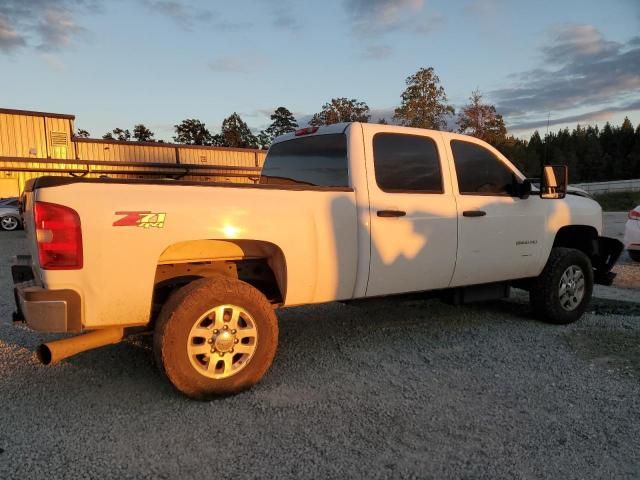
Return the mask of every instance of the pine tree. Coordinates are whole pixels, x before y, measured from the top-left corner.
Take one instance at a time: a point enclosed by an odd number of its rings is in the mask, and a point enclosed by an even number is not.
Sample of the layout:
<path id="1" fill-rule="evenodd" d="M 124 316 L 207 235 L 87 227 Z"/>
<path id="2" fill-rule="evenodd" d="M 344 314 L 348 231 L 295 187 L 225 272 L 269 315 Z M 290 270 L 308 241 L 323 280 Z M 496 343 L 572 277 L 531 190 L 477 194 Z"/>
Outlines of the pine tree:
<path id="1" fill-rule="evenodd" d="M 154 133 L 143 124 L 139 124 L 134 126 L 133 131 L 133 137 L 136 141 L 141 142 L 154 142 Z"/>
<path id="2" fill-rule="evenodd" d="M 541 173 L 541 163 L 544 158 L 544 145 L 542 140 L 538 131 L 536 130 L 532 135 L 527 146 L 527 156 L 525 164 L 525 173 L 531 177 L 538 177 Z"/>
<path id="3" fill-rule="evenodd" d="M 76 133 L 75 132 L 75 137 L 80 138 L 88 138 L 90 137 L 90 133 L 86 130 L 82 129 L 78 129 Z"/>
<path id="4" fill-rule="evenodd" d="M 367 123 L 370 118 L 370 109 L 366 103 L 353 99 L 348 99 L 344 97 L 334 98 L 329 102 L 323 105 L 321 112 L 314 114 L 310 122 L 311 126 L 329 125 L 342 122 L 360 122 Z"/>
<path id="5" fill-rule="evenodd" d="M 115 128 L 111 132 L 107 132 L 102 138 L 104 139 L 108 139 L 122 141 L 129 141 L 131 137 L 131 133 L 128 129 Z"/>
<path id="6" fill-rule="evenodd" d="M 266 129 L 260 132 L 257 139 L 259 145 L 263 148 L 268 147 L 273 141 L 277 137 L 296 130 L 298 128 L 298 124 L 292 113 L 286 107 L 278 107 L 270 117 L 272 121 L 271 125 Z"/>
<path id="7" fill-rule="evenodd" d="M 438 77 L 434 72 L 433 67 L 419 69 L 415 74 L 408 77 L 405 82 L 407 86 L 401 96 L 401 105 L 395 109 L 394 119 L 404 126 L 441 130 L 447 127 L 447 116 L 455 114 L 454 108 L 447 103 L 447 97 Z"/>
<path id="8" fill-rule="evenodd" d="M 614 170 L 616 177 L 623 179 L 629 179 L 634 178 L 634 174 L 635 168 L 634 161 L 631 157 L 631 153 L 635 142 L 635 134 L 633 126 L 628 117 L 626 117 L 619 129 L 616 129 L 616 140 L 617 154 L 615 159 Z"/>
<path id="9" fill-rule="evenodd" d="M 478 90 L 474 90 L 469 98 L 469 103 L 462 110 L 457 121 L 458 129 L 460 133 L 471 135 L 495 146 L 505 141 L 507 132 L 502 116 L 497 113 L 494 105 L 487 104 L 482 101 L 482 96 Z"/>
<path id="10" fill-rule="evenodd" d="M 205 124 L 196 119 L 184 119 L 181 123 L 174 126 L 176 134 L 173 138 L 175 142 L 190 145 L 212 145 L 212 135 L 206 128 Z"/>
<path id="11" fill-rule="evenodd" d="M 638 125 L 635 131 L 634 136 L 634 143 L 629 156 L 629 161 L 632 167 L 632 178 L 640 178 L 640 125 Z"/>
<path id="12" fill-rule="evenodd" d="M 225 119 L 222 124 L 221 132 L 222 142 L 223 146 L 239 148 L 256 148 L 259 143 L 247 125 L 235 111 L 234 113 Z"/>

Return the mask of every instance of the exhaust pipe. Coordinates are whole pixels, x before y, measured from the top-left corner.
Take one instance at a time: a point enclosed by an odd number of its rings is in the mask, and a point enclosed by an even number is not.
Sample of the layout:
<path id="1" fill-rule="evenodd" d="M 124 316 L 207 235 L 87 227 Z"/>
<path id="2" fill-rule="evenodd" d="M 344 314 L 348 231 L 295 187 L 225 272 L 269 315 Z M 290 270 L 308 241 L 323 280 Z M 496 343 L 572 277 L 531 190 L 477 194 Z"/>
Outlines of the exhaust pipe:
<path id="1" fill-rule="evenodd" d="M 82 352 L 107 345 L 119 343 L 123 338 L 125 330 L 121 327 L 110 327 L 91 331 L 85 334 L 46 343 L 39 346 L 36 353 L 38 358 L 43 365 L 48 365 Z"/>

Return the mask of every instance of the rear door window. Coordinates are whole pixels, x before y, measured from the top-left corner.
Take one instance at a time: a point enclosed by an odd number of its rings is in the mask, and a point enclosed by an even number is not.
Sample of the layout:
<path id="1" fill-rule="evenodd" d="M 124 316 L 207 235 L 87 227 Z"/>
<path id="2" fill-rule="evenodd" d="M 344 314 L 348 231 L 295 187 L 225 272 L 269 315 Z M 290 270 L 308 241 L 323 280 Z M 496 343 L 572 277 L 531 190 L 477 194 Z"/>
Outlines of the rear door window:
<path id="1" fill-rule="evenodd" d="M 374 164 L 376 181 L 380 189 L 386 192 L 393 193 L 443 193 L 443 187 L 440 161 L 436 145 L 433 139 L 426 137 L 414 135 L 390 133 L 379 133 L 374 136 L 373 141 Z"/>
<path id="2" fill-rule="evenodd" d="M 294 185 L 324 187 L 349 187 L 347 152 L 347 142 L 345 134 L 324 134 L 298 138 L 274 144 L 269 150 L 265 161 L 260 180 L 260 184 L 283 185 Z"/>

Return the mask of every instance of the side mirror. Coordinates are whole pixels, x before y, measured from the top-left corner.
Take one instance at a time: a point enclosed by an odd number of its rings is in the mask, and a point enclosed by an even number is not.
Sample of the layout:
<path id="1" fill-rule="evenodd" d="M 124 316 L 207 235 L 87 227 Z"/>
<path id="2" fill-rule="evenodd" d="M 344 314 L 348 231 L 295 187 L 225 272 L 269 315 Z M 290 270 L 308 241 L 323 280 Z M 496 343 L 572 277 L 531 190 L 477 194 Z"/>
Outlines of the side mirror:
<path id="1" fill-rule="evenodd" d="M 568 169 L 566 165 L 544 165 L 541 178 L 540 191 L 540 197 L 544 199 L 563 199 L 566 195 L 568 179 Z"/>

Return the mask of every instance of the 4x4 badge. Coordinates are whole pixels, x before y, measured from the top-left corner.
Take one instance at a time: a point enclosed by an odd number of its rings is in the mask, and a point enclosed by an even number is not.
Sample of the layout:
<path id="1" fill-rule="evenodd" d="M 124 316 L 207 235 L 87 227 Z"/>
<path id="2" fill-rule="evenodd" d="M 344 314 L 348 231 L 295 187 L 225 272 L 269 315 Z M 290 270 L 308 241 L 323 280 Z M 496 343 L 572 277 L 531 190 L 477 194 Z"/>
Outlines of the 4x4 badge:
<path id="1" fill-rule="evenodd" d="M 166 213 L 157 213 L 146 211 L 132 211 L 128 212 L 115 212 L 115 215 L 122 215 L 124 216 L 113 223 L 113 226 L 135 226 L 145 228 L 155 227 L 156 228 L 163 228 L 165 223 Z"/>

